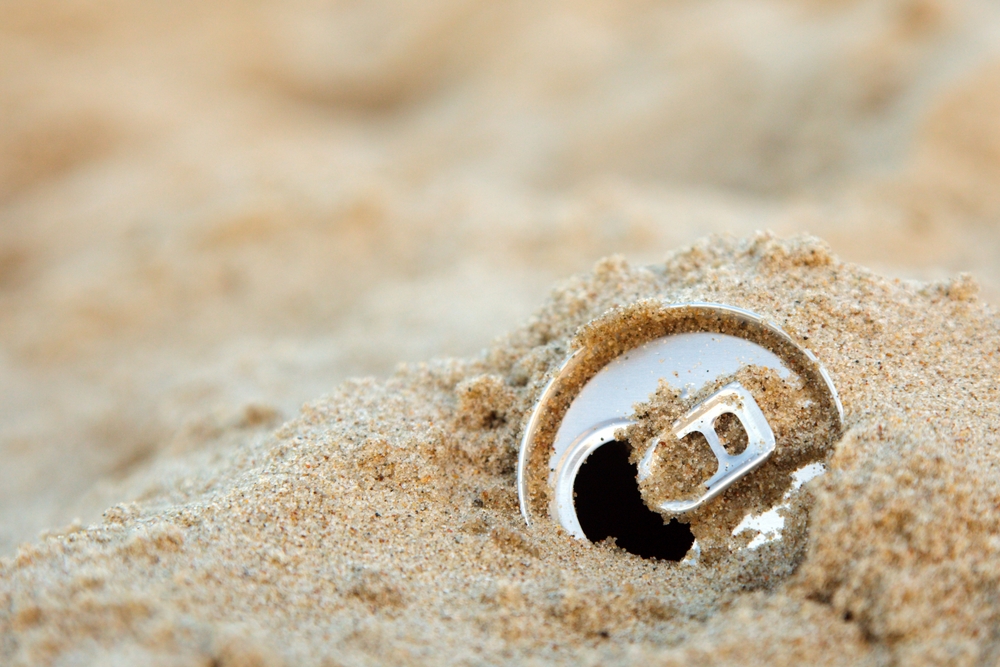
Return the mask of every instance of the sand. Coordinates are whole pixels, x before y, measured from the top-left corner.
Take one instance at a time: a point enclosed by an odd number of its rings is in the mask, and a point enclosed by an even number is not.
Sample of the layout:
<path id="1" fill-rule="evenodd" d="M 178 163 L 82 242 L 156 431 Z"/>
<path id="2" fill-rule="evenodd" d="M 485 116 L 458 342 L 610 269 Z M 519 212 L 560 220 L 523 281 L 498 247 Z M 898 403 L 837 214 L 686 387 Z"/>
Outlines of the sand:
<path id="1" fill-rule="evenodd" d="M 996 417 L 987 385 L 993 304 L 1000 303 L 1000 13 L 990 0 L 506 3 L 260 2 L 0 0 L 0 531 L 2 662 L 120 663 L 444 661 L 615 660 L 745 661 L 751 643 L 761 663 L 803 657 L 850 662 L 994 662 L 991 568 L 994 501 L 985 442 Z M 672 570 L 523 529 L 509 493 L 513 445 L 543 378 L 581 324 L 644 295 L 725 300 L 772 315 L 834 371 L 851 424 L 829 459 L 833 472 L 811 483 L 788 548 L 696 581 L 675 581 Z M 839 260 L 810 268 L 797 247 L 832 256 L 813 242 L 753 241 L 757 229 L 822 236 Z M 404 448 L 413 459 L 368 457 L 385 443 Z M 397 535 L 406 520 L 415 542 Z"/>
<path id="2" fill-rule="evenodd" d="M 350 376 L 387 376 L 398 362 L 473 354 L 539 308 L 550 285 L 616 252 L 644 264 L 710 233 L 809 232 L 825 238 L 839 255 L 893 276 L 937 280 L 964 270 L 973 273 L 991 303 L 1000 298 L 1000 201 L 995 184 L 1000 176 L 1000 20 L 993 2 L 918 0 L 676 3 L 642 0 L 491 7 L 467 0 L 441 0 L 404 7 L 383 2 L 174 2 L 159 7 L 137 0 L 7 2 L 0 2 L 0 465 L 0 554 L 54 526 L 98 521 L 106 507 L 136 496 L 129 480 L 157 460 L 209 446 L 228 426 L 244 423 L 259 436 Z M 244 419 L 249 413 L 274 414 L 274 420 Z"/>
<path id="3" fill-rule="evenodd" d="M 657 265 L 634 267 L 618 257 L 562 284 L 533 318 L 476 357 L 407 365 L 385 381 L 351 380 L 267 437 L 221 449 L 213 463 L 160 474 L 158 498 L 112 507 L 98 526 L 75 526 L 26 546 L 2 563 L 0 633 L 5 660 L 12 664 L 411 664 L 529 662 L 704 664 L 982 664 L 996 657 L 1000 537 L 1000 485 L 990 428 L 999 396 L 994 379 L 1000 362 L 997 312 L 980 301 L 968 280 L 929 284 L 890 280 L 835 258 L 821 242 L 810 238 L 783 241 L 762 235 L 746 240 L 710 239 Z M 713 300 L 751 309 L 772 319 L 822 358 L 842 395 L 848 429 L 828 459 L 829 473 L 806 484 L 813 497 L 803 540 L 783 540 L 723 561 L 694 565 L 638 558 L 610 545 L 576 541 L 546 524 L 527 529 L 517 510 L 514 469 L 518 436 L 534 400 L 578 328 L 615 306 L 654 296 L 674 301 Z"/>

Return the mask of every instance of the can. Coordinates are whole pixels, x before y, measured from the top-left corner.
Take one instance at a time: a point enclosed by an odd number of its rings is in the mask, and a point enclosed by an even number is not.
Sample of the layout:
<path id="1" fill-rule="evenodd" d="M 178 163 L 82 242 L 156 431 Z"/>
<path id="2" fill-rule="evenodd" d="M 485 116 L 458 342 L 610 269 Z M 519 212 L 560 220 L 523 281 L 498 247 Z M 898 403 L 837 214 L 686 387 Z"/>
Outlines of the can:
<path id="1" fill-rule="evenodd" d="M 604 522 L 612 533 L 618 512 L 619 532 L 642 530 L 656 533 L 656 526 L 715 525 L 704 533 L 718 536 L 720 527 L 730 530 L 725 546 L 712 538 L 713 548 L 752 549 L 780 538 L 781 504 L 788 505 L 804 483 L 824 470 L 823 461 L 844 428 L 844 410 L 831 376 L 815 356 L 774 323 L 748 310 L 719 303 L 672 303 L 644 301 L 612 311 L 590 323 L 571 354 L 551 376 L 525 426 L 518 457 L 517 486 L 521 514 L 526 522 L 553 521 L 573 539 L 596 541 L 615 536 L 618 545 L 641 555 L 678 560 L 674 555 L 628 548 L 628 540 L 643 542 L 643 535 L 601 535 L 602 529 L 587 525 Z M 626 482 L 601 490 L 610 477 L 623 478 L 622 455 L 632 467 L 635 490 Z M 692 538 L 682 557 L 695 561 L 704 545 Z M 652 521 L 634 508 L 636 493 L 653 517 Z M 646 529 L 627 524 L 644 520 Z M 752 540 L 740 535 L 756 532 Z"/>

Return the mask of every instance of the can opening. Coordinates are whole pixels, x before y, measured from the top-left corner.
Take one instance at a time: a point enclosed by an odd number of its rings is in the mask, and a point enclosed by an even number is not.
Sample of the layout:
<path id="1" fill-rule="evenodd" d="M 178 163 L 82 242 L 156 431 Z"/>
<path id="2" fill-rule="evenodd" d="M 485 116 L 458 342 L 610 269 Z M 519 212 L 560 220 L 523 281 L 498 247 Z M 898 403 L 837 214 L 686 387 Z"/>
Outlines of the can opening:
<path id="1" fill-rule="evenodd" d="M 630 447 L 626 442 L 612 441 L 594 450 L 583 463 L 574 481 L 574 504 L 580 525 L 588 539 L 594 543 L 614 536 L 617 546 L 640 557 L 676 561 L 684 559 L 695 539 L 688 525 L 673 519 L 665 525 L 661 515 L 648 509 L 642 499 L 636 479 L 636 466 L 629 462 Z"/>

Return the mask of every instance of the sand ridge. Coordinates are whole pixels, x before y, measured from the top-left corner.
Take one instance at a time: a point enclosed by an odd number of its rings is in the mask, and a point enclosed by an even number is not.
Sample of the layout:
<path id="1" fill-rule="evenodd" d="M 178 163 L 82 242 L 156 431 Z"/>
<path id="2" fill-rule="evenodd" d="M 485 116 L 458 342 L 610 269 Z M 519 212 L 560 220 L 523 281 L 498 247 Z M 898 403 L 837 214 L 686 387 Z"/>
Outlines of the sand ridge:
<path id="1" fill-rule="evenodd" d="M 168 505 L 138 503 L 111 508 L 100 526 L 76 527 L 24 547 L 0 569 L 0 651 L 11 665 L 100 660 L 106 664 L 400 664 L 525 662 L 752 664 L 977 664 L 995 653 L 997 561 L 1000 489 L 988 425 L 995 421 L 999 343 L 995 310 L 979 301 L 969 280 L 930 284 L 889 280 L 838 259 L 816 239 L 758 236 L 747 239 L 713 238 L 673 254 L 662 264 L 636 268 L 615 257 L 561 284 L 527 324 L 500 339 L 480 356 L 403 366 L 387 381 L 355 380 L 308 406 L 269 438 L 243 441 L 225 451 L 211 476 Z M 544 526 L 526 529 L 518 513 L 512 472 L 519 432 L 541 386 L 579 327 L 617 305 L 650 297 L 730 303 L 765 315 L 812 349 L 828 368 L 844 400 L 848 430 L 829 460 L 830 473 L 806 484 L 814 499 L 805 543 L 768 545 L 724 566 L 648 562 L 607 545 L 580 544 Z M 766 568 L 770 548 L 796 549 L 785 572 Z M 192 479 L 164 480 L 178 489 Z"/>

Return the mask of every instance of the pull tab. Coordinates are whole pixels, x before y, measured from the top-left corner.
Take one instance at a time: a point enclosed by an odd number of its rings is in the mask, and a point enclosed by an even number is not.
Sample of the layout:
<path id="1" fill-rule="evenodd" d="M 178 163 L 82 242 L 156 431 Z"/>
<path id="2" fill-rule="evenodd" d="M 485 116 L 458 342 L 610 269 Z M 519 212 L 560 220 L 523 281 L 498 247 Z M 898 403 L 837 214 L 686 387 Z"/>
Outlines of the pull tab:
<path id="1" fill-rule="evenodd" d="M 698 498 L 691 500 L 663 501 L 659 506 L 660 512 L 677 515 L 687 513 L 702 506 L 719 495 L 738 480 L 764 463 L 775 449 L 775 440 L 773 432 L 751 393 L 736 381 L 727 385 L 693 408 L 683 417 L 673 424 L 671 431 L 675 438 L 680 439 L 693 432 L 699 432 L 703 434 L 718 462 L 717 472 L 704 483 L 708 491 Z M 741 453 L 734 456 L 726 453 L 715 428 L 715 422 L 722 414 L 733 414 L 740 422 L 747 434 L 747 448 Z M 642 482 L 653 474 L 656 463 L 655 451 L 661 440 L 655 437 L 650 443 L 638 465 L 638 481 Z"/>

